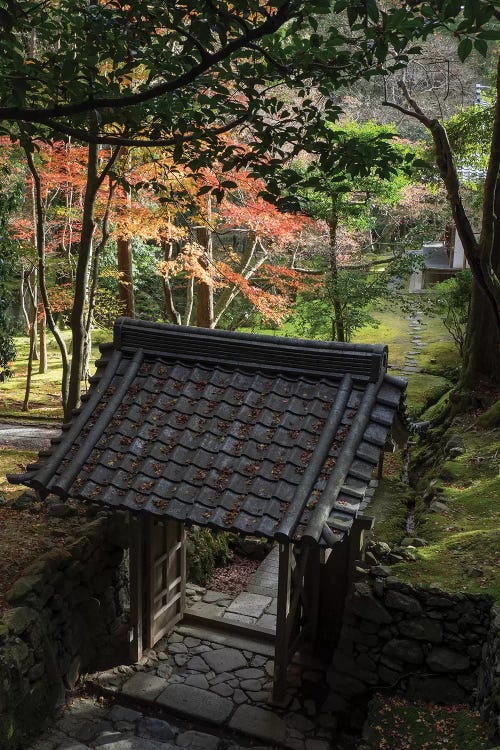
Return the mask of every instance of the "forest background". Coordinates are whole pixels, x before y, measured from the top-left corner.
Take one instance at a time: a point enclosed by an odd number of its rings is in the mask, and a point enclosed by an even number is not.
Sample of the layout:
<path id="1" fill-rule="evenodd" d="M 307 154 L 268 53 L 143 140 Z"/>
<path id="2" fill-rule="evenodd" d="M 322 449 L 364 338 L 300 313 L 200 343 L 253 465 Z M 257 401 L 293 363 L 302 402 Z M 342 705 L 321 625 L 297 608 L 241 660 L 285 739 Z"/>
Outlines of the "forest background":
<path id="1" fill-rule="evenodd" d="M 8 29 L 4 67 L 9 84 L 0 95 L 2 130 L 0 360 L 4 379 L 10 375 L 15 354 L 13 335 L 25 335 L 25 392 L 12 411 L 29 411 L 33 372 L 47 373 L 47 328 L 60 356 L 62 406 L 67 419 L 78 405 L 80 390 L 90 376 L 92 335 L 96 341 L 119 314 L 171 322 L 348 340 L 367 324 L 372 339 L 378 311 L 408 312 L 412 302 L 405 289 L 423 240 L 441 240 L 455 221 L 472 271 L 434 292 L 432 299 L 418 302 L 441 313 L 457 342 L 463 366 L 458 391 L 468 399 L 483 377 L 497 378 L 499 342 L 498 239 L 494 235 L 499 129 L 496 96 L 498 18 L 495 3 L 309 3 L 241 3 L 230 14 L 222 3 L 202 15 L 188 2 L 160 20 L 138 6 L 135 15 L 103 5 L 79 14 L 84 27 L 65 31 L 54 18 L 41 19 L 35 32 L 27 20 L 29 2 L 1 21 Z M 116 47 L 113 25 L 127 31 L 126 48 Z M 83 44 L 75 69 L 75 33 Z M 147 28 L 155 32 L 145 44 Z M 177 54 L 167 61 L 167 49 Z"/>

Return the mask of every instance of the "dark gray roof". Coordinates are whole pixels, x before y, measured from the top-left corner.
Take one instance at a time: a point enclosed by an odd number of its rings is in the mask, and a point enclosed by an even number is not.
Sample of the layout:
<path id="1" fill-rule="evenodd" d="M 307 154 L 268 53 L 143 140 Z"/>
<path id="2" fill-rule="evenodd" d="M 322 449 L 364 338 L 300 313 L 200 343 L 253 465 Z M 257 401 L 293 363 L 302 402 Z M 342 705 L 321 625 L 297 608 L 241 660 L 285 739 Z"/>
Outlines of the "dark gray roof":
<path id="1" fill-rule="evenodd" d="M 144 510 L 180 521 L 278 539 L 313 542 L 330 545 L 342 539 L 366 501 L 373 472 L 403 398 L 405 381 L 386 375 L 387 348 L 302 340 L 148 323 L 121 318 L 116 322 L 113 345 L 104 345 L 91 388 L 80 411 L 45 455 L 23 475 L 9 478 L 41 491 L 138 511 Z"/>

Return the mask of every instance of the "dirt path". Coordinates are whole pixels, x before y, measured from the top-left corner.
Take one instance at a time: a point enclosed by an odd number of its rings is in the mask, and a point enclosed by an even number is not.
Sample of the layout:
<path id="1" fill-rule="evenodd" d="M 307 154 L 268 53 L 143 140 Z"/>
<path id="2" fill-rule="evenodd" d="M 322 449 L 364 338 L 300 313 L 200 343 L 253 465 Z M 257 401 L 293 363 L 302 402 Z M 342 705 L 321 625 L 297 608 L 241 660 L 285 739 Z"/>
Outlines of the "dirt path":
<path id="1" fill-rule="evenodd" d="M 50 444 L 50 439 L 60 434 L 60 428 L 46 425 L 28 425 L 24 424 L 0 422 L 0 447 L 10 447 L 25 450 L 39 450 L 46 449 Z"/>

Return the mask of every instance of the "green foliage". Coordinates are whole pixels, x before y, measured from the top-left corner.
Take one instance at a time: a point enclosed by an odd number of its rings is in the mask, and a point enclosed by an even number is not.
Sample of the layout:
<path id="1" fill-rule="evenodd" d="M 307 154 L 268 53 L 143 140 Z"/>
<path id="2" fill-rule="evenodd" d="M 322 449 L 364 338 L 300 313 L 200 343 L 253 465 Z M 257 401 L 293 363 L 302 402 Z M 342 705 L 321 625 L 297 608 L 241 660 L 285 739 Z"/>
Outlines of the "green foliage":
<path id="1" fill-rule="evenodd" d="M 474 49 L 485 55 L 488 41 L 499 37 L 492 23 L 496 0 L 400 3 L 311 0 L 284 1 L 237 0 L 229 5 L 218 0 L 201 5 L 197 0 L 167 4 L 154 0 L 134 2 L 134 12 L 120 3 L 85 3 L 80 0 L 63 0 L 56 4 L 41 4 L 36 0 L 19 0 L 5 3 L 0 18 L 0 120 L 3 132 L 18 136 L 21 128 L 48 138 L 55 132 L 86 139 L 97 129 L 100 140 L 132 136 L 147 142 L 161 137 L 176 162 L 183 158 L 195 169 L 212 164 L 214 153 L 225 166 L 234 160 L 262 162 L 268 153 L 281 157 L 290 143 L 298 154 L 306 140 L 311 141 L 323 117 L 333 120 L 340 114 L 334 92 L 361 78 L 369 79 L 405 67 L 411 55 L 418 53 L 420 42 L 439 29 L 454 32 L 462 60 Z M 238 151 L 220 139 L 220 134 L 245 121 L 248 150 Z M 298 92 L 296 97 L 281 96 L 279 85 Z M 322 97 L 322 109 L 310 94 L 313 85 Z M 223 186 L 213 188 L 215 197 L 220 197 Z M 31 31 L 37 29 L 35 50 Z"/>
<path id="2" fill-rule="evenodd" d="M 22 182 L 19 176 L 13 169 L 9 157 L 0 165 L 0 309 L 0 382 L 13 375 L 9 364 L 15 357 L 16 351 L 13 340 L 14 324 L 10 314 L 13 280 L 15 276 L 15 248 L 8 231 L 8 223 L 13 212 L 19 207 L 22 196 Z"/>
<path id="3" fill-rule="evenodd" d="M 461 358 L 463 356 L 467 325 L 469 317 L 473 278 L 470 270 L 462 270 L 451 278 L 436 285 L 428 292 L 426 306 L 429 313 L 440 317 L 458 349 Z"/>
<path id="4" fill-rule="evenodd" d="M 205 587 L 213 575 L 216 566 L 225 566 L 230 563 L 232 556 L 229 546 L 229 535 L 223 532 L 215 532 L 206 528 L 194 527 L 188 531 L 187 556 L 187 579 L 192 582 Z"/>
<path id="5" fill-rule="evenodd" d="M 327 339 L 335 337 L 335 300 L 339 301 L 346 341 L 350 341 L 354 333 L 364 326 L 378 327 L 378 320 L 373 310 L 386 307 L 389 297 L 393 306 L 402 300 L 406 276 L 413 269 L 414 257 L 404 257 L 388 258 L 386 268 L 375 272 L 368 269 L 340 269 L 334 284 L 329 278 L 319 293 L 301 295 L 296 306 L 296 311 L 292 319 L 300 334 L 306 337 Z"/>

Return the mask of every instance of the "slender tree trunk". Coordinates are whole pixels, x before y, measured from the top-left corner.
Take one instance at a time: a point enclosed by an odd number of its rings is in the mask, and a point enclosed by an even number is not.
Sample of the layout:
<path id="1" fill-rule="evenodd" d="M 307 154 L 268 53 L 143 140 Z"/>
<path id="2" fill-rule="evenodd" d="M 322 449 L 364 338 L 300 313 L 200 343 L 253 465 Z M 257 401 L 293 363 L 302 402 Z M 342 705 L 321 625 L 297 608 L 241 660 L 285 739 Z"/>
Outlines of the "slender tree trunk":
<path id="1" fill-rule="evenodd" d="M 63 409 L 66 410 L 69 382 L 69 358 L 65 342 L 54 320 L 47 292 L 45 268 L 46 256 L 45 233 L 45 221 L 42 198 L 42 191 L 40 177 L 33 160 L 31 144 L 25 142 L 24 147 L 29 169 L 33 179 L 33 185 L 35 232 L 35 236 L 38 260 L 38 281 L 46 322 L 58 345 L 60 352 L 62 364 L 62 383 L 61 388 Z"/>
<path id="2" fill-rule="evenodd" d="M 25 392 L 22 409 L 23 413 L 29 411 L 29 404 L 32 380 L 34 355 L 36 346 L 36 329 L 35 325 L 37 313 L 37 308 L 35 296 L 36 284 L 36 278 L 32 286 L 28 277 L 27 279 L 27 285 L 30 298 L 30 309 L 31 313 L 30 318 L 30 328 L 29 332 L 30 336 Z M 36 273 L 34 270 L 33 272 L 36 277 Z"/>
<path id="3" fill-rule="evenodd" d="M 129 317 L 135 317 L 135 303 L 133 285 L 132 248 L 132 242 L 130 238 L 119 238 L 117 241 L 117 247 L 118 269 L 119 274 L 118 289 L 119 298 L 123 305 L 123 314 Z"/>
<path id="4" fill-rule="evenodd" d="M 191 319 L 193 311 L 194 301 L 194 278 L 190 278 L 187 282 L 186 297 L 186 302 L 184 318 L 184 325 L 189 326 L 191 323 Z"/>
<path id="5" fill-rule="evenodd" d="M 102 221 L 101 238 L 93 253 L 90 275 L 90 287 L 88 295 L 88 299 L 87 314 L 85 324 L 84 352 L 83 357 L 84 363 L 82 376 L 84 381 L 87 381 L 90 373 L 91 345 L 93 320 L 96 303 L 99 280 L 99 265 L 100 257 L 109 239 L 110 232 L 109 221 L 111 207 L 116 187 L 116 183 L 110 178 L 105 211 Z"/>
<path id="6" fill-rule="evenodd" d="M 197 326 L 208 328 L 212 328 L 214 319 L 213 296 L 213 286 L 202 281 L 197 281 Z M 207 269 L 212 255 L 212 247 L 210 234 L 210 230 L 205 227 L 196 227 L 196 242 L 205 249 L 206 260 L 202 261 L 202 265 Z"/>
<path id="7" fill-rule="evenodd" d="M 67 404 L 65 410 L 65 418 L 68 422 L 74 410 L 79 404 L 84 351 L 85 333 L 85 305 L 87 298 L 87 293 L 94 232 L 95 227 L 94 218 L 95 199 L 99 185 L 98 176 L 98 147 L 94 144 L 89 144 L 88 149 L 87 175 L 78 258 L 75 276 L 75 296 L 70 318 L 70 325 L 72 333 L 72 354 Z"/>
<path id="8" fill-rule="evenodd" d="M 179 325 L 181 324 L 181 316 L 175 305 L 173 297 L 172 289 L 169 278 L 166 276 L 162 275 L 162 283 L 164 302 L 164 315 L 171 323 Z M 174 244 L 172 240 L 162 239 L 161 243 L 163 251 L 163 257 L 164 261 L 169 261 L 173 259 L 174 255 Z"/>
<path id="9" fill-rule="evenodd" d="M 45 315 L 46 314 L 42 314 L 39 323 L 39 373 L 44 374 L 48 372 L 47 353 L 46 323 Z"/>
<path id="10" fill-rule="evenodd" d="M 338 274 L 337 239 L 338 218 L 333 210 L 331 217 L 328 222 L 329 230 L 329 240 L 331 287 L 332 298 L 334 317 L 334 321 L 332 325 L 332 338 L 340 342 L 345 342 L 345 333 L 342 306 L 339 295 Z"/>

